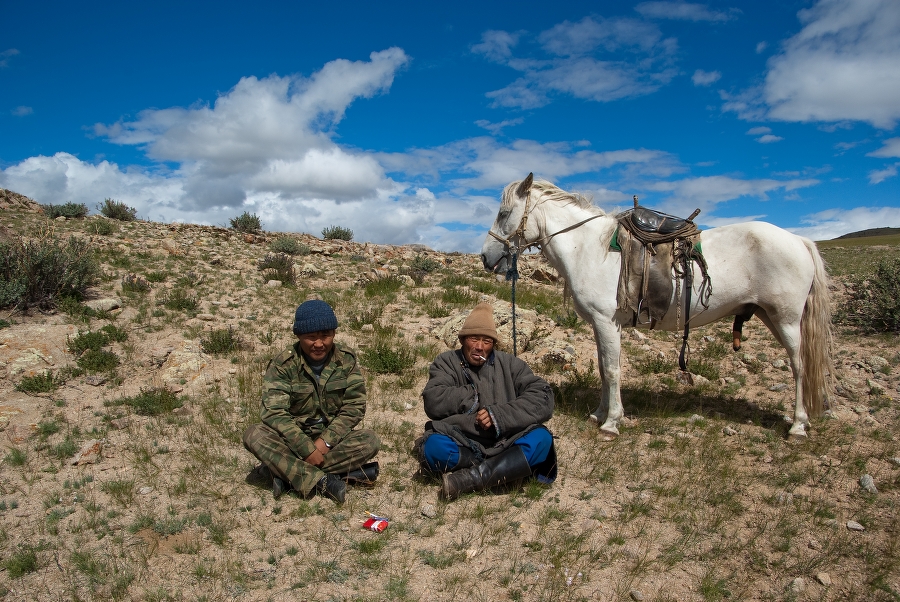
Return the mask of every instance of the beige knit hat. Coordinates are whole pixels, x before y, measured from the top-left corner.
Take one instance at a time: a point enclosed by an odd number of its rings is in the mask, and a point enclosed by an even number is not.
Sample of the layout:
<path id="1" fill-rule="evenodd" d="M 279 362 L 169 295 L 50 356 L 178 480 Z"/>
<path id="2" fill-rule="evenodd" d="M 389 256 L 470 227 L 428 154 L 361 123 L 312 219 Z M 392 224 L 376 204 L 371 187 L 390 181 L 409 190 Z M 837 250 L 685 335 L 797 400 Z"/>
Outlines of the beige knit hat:
<path id="1" fill-rule="evenodd" d="M 498 339 L 498 335 L 493 318 L 493 308 L 491 304 L 485 302 L 477 305 L 471 312 L 465 321 L 458 335 L 460 340 L 467 336 L 473 335 L 486 336 L 491 337 L 496 343 Z"/>

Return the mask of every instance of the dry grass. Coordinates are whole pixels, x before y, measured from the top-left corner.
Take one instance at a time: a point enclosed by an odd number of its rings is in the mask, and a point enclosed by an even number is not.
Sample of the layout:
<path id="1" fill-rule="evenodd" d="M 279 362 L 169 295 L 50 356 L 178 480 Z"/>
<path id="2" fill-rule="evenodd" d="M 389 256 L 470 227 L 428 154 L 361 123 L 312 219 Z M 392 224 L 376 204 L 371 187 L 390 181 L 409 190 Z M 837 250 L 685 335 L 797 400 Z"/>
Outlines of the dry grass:
<path id="1" fill-rule="evenodd" d="M 449 505 L 437 502 L 437 481 L 420 475 L 410 450 L 426 419 L 419 400 L 430 358 L 447 347 L 436 337 L 443 323 L 470 309 L 457 301 L 493 294 L 496 284 L 475 256 L 445 256 L 400 248 L 378 248 L 299 235 L 320 274 L 297 279 L 296 287 L 268 288 L 256 268 L 272 240 L 252 245 L 226 229 L 127 222 L 113 235 L 93 238 L 106 277 L 98 293 L 112 296 L 127 272 L 151 278 L 155 286 L 144 295 L 123 295 L 123 308 L 75 325 L 67 315 L 14 315 L 2 331 L 6 366 L 0 385 L 5 442 L 0 481 L 0 598 L 6 600 L 630 600 L 636 590 L 647 600 L 897 600 L 900 596 L 900 551 L 897 387 L 900 358 L 896 338 L 840 333 L 836 369 L 842 396 L 833 400 L 831 417 L 815 421 L 808 441 L 792 445 L 785 440 L 791 407 L 790 376 L 778 363 L 785 355 L 757 320 L 747 323 L 742 353 L 725 352 L 730 323 L 715 324 L 692 332 L 693 358 L 718 371 L 719 379 L 689 389 L 673 379 L 677 334 L 625 332 L 623 397 L 628 419 L 618 440 L 605 443 L 586 418 L 598 399 L 593 338 L 572 319 L 558 287 L 522 280 L 542 336 L 524 358 L 557 387 L 557 410 L 549 426 L 557 436 L 560 479 L 549 488 L 530 481 L 505 493 L 469 495 Z M 262 374 L 269 359 L 291 341 L 290 318 L 296 305 L 314 293 L 335 305 L 341 326 L 338 338 L 384 369 L 366 371 L 370 396 L 364 426 L 376 429 L 383 442 L 380 477 L 374 489 L 353 488 L 344 507 L 320 498 L 272 497 L 269 489 L 246 482 L 255 461 L 241 446 L 241 433 L 256 419 Z M 95 387 L 77 376 L 52 391 L 31 394 L 13 389 L 23 375 L 76 366 L 77 357 L 65 351 L 66 337 L 112 325 L 129 337 L 108 343 L 120 360 L 116 378 Z M 399 275 L 428 259 L 443 267 L 425 272 L 420 283 L 399 278 L 372 285 L 361 280 L 373 267 L 387 264 Z M 566 369 L 543 358 L 554 340 L 572 346 L 577 361 Z M 97 462 L 72 467 L 72 454 L 92 438 L 104 442 Z M 224 328 L 246 343 L 213 355 L 202 350 Z M 391 518 L 390 527 L 381 535 L 361 529 L 366 510 Z M 26 357 L 30 347 L 45 356 L 13 376 L 13 356 Z M 879 493 L 867 493 L 858 485 L 862 474 L 872 475 Z M 22 215 L 22 231 L 40 226 L 33 216 Z M 520 268 L 525 275 L 540 261 L 531 256 Z M 864 526 L 861 532 L 847 529 L 850 519 Z M 421 513 L 425 505 L 435 506 L 433 518 Z M 171 299 L 197 301 L 187 309 Z"/>

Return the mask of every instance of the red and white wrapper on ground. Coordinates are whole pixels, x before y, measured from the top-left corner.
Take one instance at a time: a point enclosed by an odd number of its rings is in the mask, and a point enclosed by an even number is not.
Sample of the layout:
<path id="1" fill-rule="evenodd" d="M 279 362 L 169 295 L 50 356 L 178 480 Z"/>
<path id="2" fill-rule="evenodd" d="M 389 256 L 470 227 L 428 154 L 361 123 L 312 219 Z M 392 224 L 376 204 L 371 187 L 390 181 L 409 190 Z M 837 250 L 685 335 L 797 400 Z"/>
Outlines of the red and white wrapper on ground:
<path id="1" fill-rule="evenodd" d="M 365 513 L 370 517 L 364 521 L 362 525 L 364 528 L 379 533 L 384 531 L 388 526 L 389 522 L 387 518 L 381 517 L 371 513 L 370 511 Z"/>

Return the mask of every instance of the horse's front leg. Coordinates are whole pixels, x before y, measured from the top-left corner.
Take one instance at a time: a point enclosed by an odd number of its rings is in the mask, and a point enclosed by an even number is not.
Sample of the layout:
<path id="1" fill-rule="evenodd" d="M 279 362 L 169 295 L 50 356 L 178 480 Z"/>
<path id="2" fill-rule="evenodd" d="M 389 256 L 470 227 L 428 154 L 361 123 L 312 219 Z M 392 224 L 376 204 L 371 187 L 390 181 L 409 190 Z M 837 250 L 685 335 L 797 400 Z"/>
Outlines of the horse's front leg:
<path id="1" fill-rule="evenodd" d="M 624 414 L 620 393 L 620 366 L 621 334 L 619 325 L 605 320 L 595 320 L 594 327 L 595 338 L 598 350 L 598 365 L 601 377 L 601 402 L 597 409 L 590 415 L 590 420 L 601 423 L 603 407 L 607 409 L 606 415 L 600 427 L 601 434 L 606 440 L 610 440 L 618 436 L 619 432 L 617 427 Z"/>

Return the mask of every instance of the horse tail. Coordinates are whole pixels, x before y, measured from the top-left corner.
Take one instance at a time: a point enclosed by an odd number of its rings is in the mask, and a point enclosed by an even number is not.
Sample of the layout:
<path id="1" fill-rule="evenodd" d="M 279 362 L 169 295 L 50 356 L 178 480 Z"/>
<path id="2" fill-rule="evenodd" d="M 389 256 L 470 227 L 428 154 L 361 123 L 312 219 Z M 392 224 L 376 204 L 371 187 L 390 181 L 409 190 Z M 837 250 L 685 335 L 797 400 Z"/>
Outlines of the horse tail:
<path id="1" fill-rule="evenodd" d="M 810 416 L 820 416 L 824 408 L 834 389 L 834 374 L 832 368 L 833 347 L 832 324 L 828 279 L 824 262 L 814 242 L 806 238 L 802 238 L 814 263 L 814 277 L 807 298 L 801 322 L 801 338 L 800 353 L 802 368 L 802 401 Z"/>

